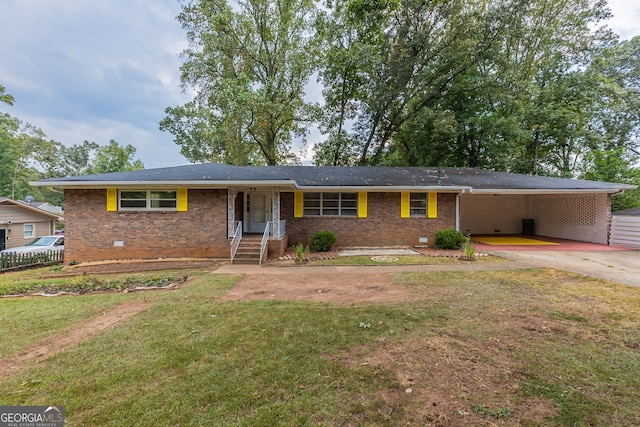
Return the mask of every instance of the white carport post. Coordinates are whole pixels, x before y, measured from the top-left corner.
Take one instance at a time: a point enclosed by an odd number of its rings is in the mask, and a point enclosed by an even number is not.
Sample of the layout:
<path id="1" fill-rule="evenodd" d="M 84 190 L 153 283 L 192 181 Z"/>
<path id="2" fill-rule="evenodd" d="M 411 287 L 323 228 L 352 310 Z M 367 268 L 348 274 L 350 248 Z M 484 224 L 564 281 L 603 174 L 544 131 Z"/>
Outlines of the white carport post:
<path id="1" fill-rule="evenodd" d="M 280 192 L 276 190 L 271 192 L 271 221 L 272 225 L 271 234 L 272 238 L 280 239 Z"/>
<path id="2" fill-rule="evenodd" d="M 235 231 L 235 204 L 237 196 L 237 190 L 230 188 L 228 190 L 228 195 L 227 199 L 228 205 L 228 227 L 227 225 L 228 233 L 228 238 L 233 238 Z"/>
<path id="3" fill-rule="evenodd" d="M 462 190 L 460 193 L 456 194 L 456 200 L 455 219 L 456 223 L 455 228 L 458 231 L 460 231 L 460 197 L 465 191 L 466 190 Z"/>

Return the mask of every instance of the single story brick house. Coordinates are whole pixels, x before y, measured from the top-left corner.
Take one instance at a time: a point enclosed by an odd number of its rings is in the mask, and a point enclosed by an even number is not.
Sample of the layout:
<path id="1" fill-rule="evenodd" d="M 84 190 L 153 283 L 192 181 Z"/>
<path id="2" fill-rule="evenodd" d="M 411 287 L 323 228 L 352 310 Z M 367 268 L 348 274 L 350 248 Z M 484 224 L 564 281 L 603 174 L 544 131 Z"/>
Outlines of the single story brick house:
<path id="1" fill-rule="evenodd" d="M 269 256 L 278 256 L 290 245 L 309 242 L 312 235 L 321 230 L 331 230 L 338 238 L 337 246 L 404 246 L 431 245 L 436 231 L 451 228 L 474 234 L 521 234 L 524 224 L 535 229 L 535 234 L 604 244 L 608 243 L 611 197 L 617 193 L 636 188 L 631 185 L 523 175 L 466 168 L 388 167 L 250 166 L 237 166 L 210 163 L 173 167 L 41 180 L 33 185 L 64 188 L 66 225 L 65 260 L 82 262 L 96 260 L 189 257 L 230 257 L 230 246 L 242 236 L 263 235 Z"/>
<path id="2" fill-rule="evenodd" d="M 62 220 L 62 215 L 40 209 L 27 203 L 0 196 L 0 250 L 9 249 L 25 245 L 37 237 L 45 236 L 54 234 L 56 221 Z"/>

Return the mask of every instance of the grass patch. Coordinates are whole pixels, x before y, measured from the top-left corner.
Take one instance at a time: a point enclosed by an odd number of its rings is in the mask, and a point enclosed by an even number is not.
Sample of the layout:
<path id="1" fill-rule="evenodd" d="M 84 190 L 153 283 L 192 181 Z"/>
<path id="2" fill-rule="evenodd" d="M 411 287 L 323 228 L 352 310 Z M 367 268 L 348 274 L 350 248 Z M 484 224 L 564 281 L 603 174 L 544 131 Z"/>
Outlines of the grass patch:
<path id="1" fill-rule="evenodd" d="M 379 305 L 356 305 L 268 300 L 245 302 L 222 302 L 217 298 L 234 285 L 238 277 L 201 274 L 180 290 L 146 295 L 154 300 L 151 307 L 106 332 L 0 382 L 0 405 L 64 405 L 68 425 L 266 425 L 481 425 L 488 423 L 536 426 L 640 425 L 638 404 L 640 351 L 632 344 L 640 339 L 640 290 L 552 270 L 405 273 L 395 275 L 389 286 L 407 287 L 415 297 L 409 302 Z M 56 315 L 67 327 L 125 299 L 142 297 L 136 294 L 105 294 L 69 298 L 0 300 L 0 314 L 5 321 L 20 304 L 19 319 L 13 325 L 28 334 L 27 324 Z M 2 329 L 3 345 L 12 328 Z M 64 316 L 69 306 L 77 312 Z M 44 303 L 52 305 L 40 315 Z"/>
<path id="2" fill-rule="evenodd" d="M 80 298 L 75 297 L 39 298 L 13 298 L 0 300 L 0 348 L 0 358 L 12 353 L 28 345 L 42 340 L 61 331 L 68 329 L 75 324 L 96 316 L 117 305 L 133 298 L 140 298 L 140 295 L 111 294 L 107 295 L 87 295 Z"/>

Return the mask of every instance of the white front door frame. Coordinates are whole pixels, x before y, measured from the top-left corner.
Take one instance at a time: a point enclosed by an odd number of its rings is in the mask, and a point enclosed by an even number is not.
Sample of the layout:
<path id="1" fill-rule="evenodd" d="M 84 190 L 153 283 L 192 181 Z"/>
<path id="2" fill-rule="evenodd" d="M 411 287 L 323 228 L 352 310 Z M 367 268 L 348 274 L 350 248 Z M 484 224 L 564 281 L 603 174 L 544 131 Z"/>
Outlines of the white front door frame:
<path id="1" fill-rule="evenodd" d="M 244 231 L 248 233 L 263 233 L 267 222 L 271 220 L 271 201 L 270 192 L 262 191 L 253 191 L 244 192 L 244 216 L 246 220 Z"/>

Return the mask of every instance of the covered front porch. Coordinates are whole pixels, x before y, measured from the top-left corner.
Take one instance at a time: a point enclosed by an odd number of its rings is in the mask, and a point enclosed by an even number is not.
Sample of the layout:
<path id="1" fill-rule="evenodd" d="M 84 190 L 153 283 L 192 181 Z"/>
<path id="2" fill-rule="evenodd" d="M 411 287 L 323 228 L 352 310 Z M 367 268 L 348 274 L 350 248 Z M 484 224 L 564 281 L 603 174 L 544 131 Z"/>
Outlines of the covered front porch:
<path id="1" fill-rule="evenodd" d="M 235 187 L 228 189 L 227 207 L 228 213 L 227 231 L 228 237 L 231 241 L 231 263 L 240 254 L 251 263 L 262 263 L 269 255 L 278 256 L 283 253 L 289 243 L 286 232 L 286 219 L 281 218 L 281 193 L 280 188 Z"/>

